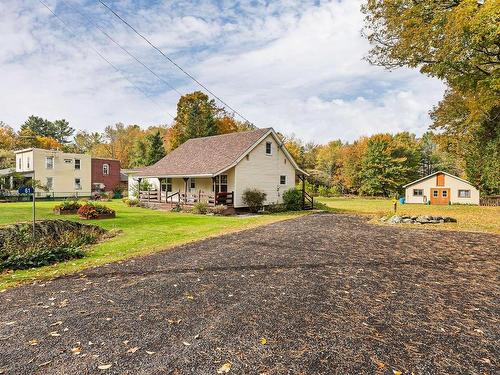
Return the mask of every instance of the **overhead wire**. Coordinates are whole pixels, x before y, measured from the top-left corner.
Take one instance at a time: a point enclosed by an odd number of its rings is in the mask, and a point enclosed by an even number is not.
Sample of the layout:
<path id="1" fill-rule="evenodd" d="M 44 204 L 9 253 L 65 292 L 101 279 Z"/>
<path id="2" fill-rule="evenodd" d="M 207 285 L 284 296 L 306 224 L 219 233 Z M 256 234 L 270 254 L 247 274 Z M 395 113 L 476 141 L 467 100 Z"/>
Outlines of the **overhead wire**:
<path id="1" fill-rule="evenodd" d="M 101 53 L 95 48 L 87 42 L 88 46 L 103 60 L 107 63 L 126 80 L 137 90 L 141 92 L 145 97 L 158 107 L 161 111 L 165 111 L 173 120 L 175 117 L 167 111 L 166 111 L 141 88 L 135 84 L 132 80 L 127 77 L 125 73 L 110 61 Z M 46 3 L 41 0 L 38 0 L 58 21 L 62 23 L 66 30 L 73 36 L 77 39 L 77 36 L 71 29 L 68 24 L 51 9 Z"/>

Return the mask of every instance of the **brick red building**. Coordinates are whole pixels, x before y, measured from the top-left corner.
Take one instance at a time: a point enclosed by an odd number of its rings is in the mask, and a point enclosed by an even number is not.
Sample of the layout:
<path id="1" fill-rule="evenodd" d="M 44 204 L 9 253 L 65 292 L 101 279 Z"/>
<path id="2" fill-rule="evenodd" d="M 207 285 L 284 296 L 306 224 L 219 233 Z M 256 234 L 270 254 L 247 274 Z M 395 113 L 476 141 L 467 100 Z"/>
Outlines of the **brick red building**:
<path id="1" fill-rule="evenodd" d="M 92 158 L 91 163 L 91 179 L 92 191 L 112 191 L 116 186 L 120 185 L 120 172 L 121 168 L 119 160 L 111 159 Z"/>

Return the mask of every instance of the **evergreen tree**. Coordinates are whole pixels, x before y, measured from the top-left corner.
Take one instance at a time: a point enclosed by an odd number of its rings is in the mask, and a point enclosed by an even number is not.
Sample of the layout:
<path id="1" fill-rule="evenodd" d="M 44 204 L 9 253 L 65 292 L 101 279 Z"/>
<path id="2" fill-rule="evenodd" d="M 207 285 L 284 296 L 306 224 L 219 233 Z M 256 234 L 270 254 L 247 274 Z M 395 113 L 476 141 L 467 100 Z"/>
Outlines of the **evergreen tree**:
<path id="1" fill-rule="evenodd" d="M 146 165 L 147 165 L 147 152 L 146 143 L 141 139 L 137 139 L 134 144 L 131 154 L 130 159 L 130 167 L 135 168 L 142 167 Z"/>
<path id="2" fill-rule="evenodd" d="M 160 160 L 166 155 L 162 139 L 158 130 L 157 132 L 152 135 L 148 136 L 148 145 L 146 155 L 146 165 L 150 165 L 154 164 Z"/>

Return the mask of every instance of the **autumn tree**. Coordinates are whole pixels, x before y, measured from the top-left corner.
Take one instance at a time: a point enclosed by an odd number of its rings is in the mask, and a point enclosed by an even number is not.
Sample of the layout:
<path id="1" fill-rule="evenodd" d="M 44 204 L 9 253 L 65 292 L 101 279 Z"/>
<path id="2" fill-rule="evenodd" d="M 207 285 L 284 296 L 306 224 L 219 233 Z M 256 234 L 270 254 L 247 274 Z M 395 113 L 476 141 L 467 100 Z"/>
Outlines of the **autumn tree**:
<path id="1" fill-rule="evenodd" d="M 74 143 L 74 148 L 75 152 L 82 153 L 91 153 L 94 148 L 99 144 L 103 143 L 103 137 L 99 132 L 95 132 L 79 131 L 75 136 L 73 141 Z"/>
<path id="2" fill-rule="evenodd" d="M 396 0 L 368 0 L 362 9 L 366 15 L 366 27 L 364 31 L 372 46 L 368 59 L 371 63 L 383 66 L 390 69 L 400 67 L 419 68 L 422 73 L 442 79 L 448 86 L 445 97 L 432 111 L 433 127 L 443 133 L 439 140 L 458 156 L 464 158 L 467 176 L 483 190 L 490 192 L 499 192 L 496 173 L 500 168 L 499 150 L 500 146 L 499 126 L 500 120 L 500 102 L 499 98 L 500 76 L 500 41 L 498 31 L 498 24 L 500 20 L 500 8 L 497 1 L 457 0 L 426 0 L 418 1 Z M 487 160 L 486 164 L 480 161 Z"/>
<path id="3" fill-rule="evenodd" d="M 35 116 L 30 116 L 21 126 L 21 132 L 25 131 L 29 131 L 37 136 L 51 138 L 55 139 L 59 143 L 65 143 L 69 142 L 68 138 L 72 136 L 75 130 L 69 126 L 69 122 L 64 119 L 54 121 L 54 122 Z"/>
<path id="4" fill-rule="evenodd" d="M 216 105 L 214 100 L 209 99 L 207 95 L 199 91 L 181 96 L 177 105 L 177 114 L 173 125 L 169 135 L 170 149 L 174 149 L 189 139 L 214 135 L 218 133 L 217 123 L 216 119 L 220 110 Z"/>

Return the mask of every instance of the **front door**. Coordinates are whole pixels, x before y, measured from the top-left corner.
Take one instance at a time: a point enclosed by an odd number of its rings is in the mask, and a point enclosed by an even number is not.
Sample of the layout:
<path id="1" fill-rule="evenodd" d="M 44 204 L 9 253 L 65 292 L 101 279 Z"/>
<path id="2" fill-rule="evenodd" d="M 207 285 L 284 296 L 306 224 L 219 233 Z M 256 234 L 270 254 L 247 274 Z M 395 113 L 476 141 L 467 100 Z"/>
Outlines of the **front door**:
<path id="1" fill-rule="evenodd" d="M 431 192 L 430 201 L 432 205 L 448 205 L 449 203 L 450 189 L 448 188 L 431 188 Z"/>

